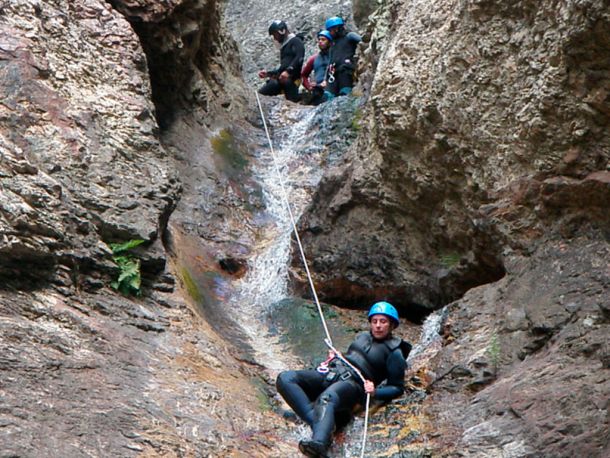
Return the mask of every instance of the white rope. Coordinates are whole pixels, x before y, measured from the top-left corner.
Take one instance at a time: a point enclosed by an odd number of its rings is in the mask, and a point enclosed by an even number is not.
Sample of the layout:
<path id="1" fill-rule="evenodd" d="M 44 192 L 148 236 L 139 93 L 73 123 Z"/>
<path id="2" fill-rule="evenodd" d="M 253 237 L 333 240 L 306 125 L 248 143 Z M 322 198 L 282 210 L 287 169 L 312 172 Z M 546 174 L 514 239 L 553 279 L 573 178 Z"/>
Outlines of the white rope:
<path id="1" fill-rule="evenodd" d="M 365 416 L 364 420 L 363 433 L 362 441 L 360 458 L 364 458 L 365 448 L 366 450 L 366 444 L 368 424 L 369 413 L 370 397 L 371 397 L 370 393 L 367 393 L 366 398 Z"/>
<path id="2" fill-rule="evenodd" d="M 366 381 L 366 380 L 360 370 L 351 363 L 334 347 L 330 341 L 324 341 L 329 348 L 340 360 L 354 371 L 362 381 L 363 385 Z M 366 393 L 365 413 L 361 451 L 360 458 L 363 458 L 366 446 L 366 442 L 368 425 L 369 410 L 370 400 L 370 393 Z"/>
<path id="3" fill-rule="evenodd" d="M 258 106 L 271 153 L 276 173 L 278 177 L 283 198 L 288 211 L 292 227 L 299 249 L 312 293 L 319 313 L 326 336 L 326 339 L 331 343 L 332 341 L 315 288 L 304 251 L 296 225 L 296 222 L 288 198 L 283 178 L 276 158 L 275 153 L 267 125 L 258 93 L 255 91 Z"/>
<path id="4" fill-rule="evenodd" d="M 268 142 L 276 173 L 279 179 L 282 196 L 288 211 L 293 231 L 297 242 L 308 280 L 318 311 L 326 336 L 325 343 L 335 354 L 338 358 L 353 370 L 358 376 L 364 384 L 366 380 L 359 369 L 352 364 L 333 346 L 332 341 L 317 294 L 297 228 L 295 219 L 291 208 L 283 178 L 278 164 L 262 107 L 258 93 L 255 91 L 256 98 L 259 110 Z M 370 398 L 370 393 L 367 393 L 366 398 L 365 418 L 361 453 L 360 458 L 363 458 L 366 444 Z"/>

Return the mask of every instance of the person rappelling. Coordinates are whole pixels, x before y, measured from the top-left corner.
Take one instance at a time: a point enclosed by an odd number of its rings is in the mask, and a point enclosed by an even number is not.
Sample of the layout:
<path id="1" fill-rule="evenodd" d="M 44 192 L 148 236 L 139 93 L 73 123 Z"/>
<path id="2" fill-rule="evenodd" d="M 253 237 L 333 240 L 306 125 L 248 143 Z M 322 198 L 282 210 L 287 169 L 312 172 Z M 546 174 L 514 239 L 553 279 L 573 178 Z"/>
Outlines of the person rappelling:
<path id="1" fill-rule="evenodd" d="M 319 52 L 311 56 L 306 62 L 301 72 L 301 76 L 302 84 L 307 91 L 309 91 L 310 96 L 307 103 L 311 105 L 317 105 L 334 97 L 334 96 L 328 89 L 329 84 L 334 81 L 334 76 L 330 75 L 329 72 L 331 53 L 330 53 L 333 41 L 332 35 L 326 30 L 322 30 L 317 33 L 317 39 Z M 313 78 L 311 77 L 313 71 Z"/>
<path id="2" fill-rule="evenodd" d="M 355 406 L 364 404 L 366 396 L 367 414 L 369 397 L 382 402 L 388 402 L 404 393 L 404 378 L 407 365 L 406 359 L 411 349 L 411 345 L 399 337 L 393 336 L 392 332 L 399 324 L 399 316 L 396 309 L 387 302 L 377 302 L 368 311 L 369 331 L 360 333 L 349 346 L 347 352 L 343 355 L 330 349 L 329 358 L 316 369 L 283 371 L 278 375 L 276 385 L 278 392 L 298 416 L 312 428 L 311 439 L 299 441 L 299 449 L 306 457 L 319 458 L 326 457 L 338 420 L 350 419 Z"/>
<path id="3" fill-rule="evenodd" d="M 262 70 L 257 74 L 261 78 L 269 78 L 266 82 L 258 91 L 259 94 L 271 96 L 279 95 L 283 92 L 287 100 L 295 102 L 299 102 L 299 80 L 303 63 L 305 50 L 301 35 L 290 34 L 287 24 L 281 20 L 275 20 L 270 25 L 268 29 L 269 34 L 280 48 L 280 65 L 277 69 L 271 70 Z"/>
<path id="4" fill-rule="evenodd" d="M 370 398 L 383 402 L 388 402 L 404 393 L 404 379 L 407 366 L 406 360 L 412 345 L 392 333 L 399 324 L 399 316 L 396 308 L 387 302 L 376 302 L 368 312 L 369 330 L 358 335 L 348 348 L 345 356 L 333 347 L 331 338 L 308 264 L 281 173 L 275 154 L 259 95 L 255 93 L 269 148 L 281 186 L 283 198 L 303 264 L 326 336 L 325 343 L 330 349 L 327 362 L 316 369 L 283 371 L 278 376 L 276 382 L 277 391 L 298 416 L 312 428 L 311 439 L 299 441 L 299 450 L 305 455 L 312 458 L 325 458 L 332 441 L 332 435 L 338 422 L 350 420 L 354 406 L 365 404 L 365 417 L 361 456 L 364 457 Z"/>

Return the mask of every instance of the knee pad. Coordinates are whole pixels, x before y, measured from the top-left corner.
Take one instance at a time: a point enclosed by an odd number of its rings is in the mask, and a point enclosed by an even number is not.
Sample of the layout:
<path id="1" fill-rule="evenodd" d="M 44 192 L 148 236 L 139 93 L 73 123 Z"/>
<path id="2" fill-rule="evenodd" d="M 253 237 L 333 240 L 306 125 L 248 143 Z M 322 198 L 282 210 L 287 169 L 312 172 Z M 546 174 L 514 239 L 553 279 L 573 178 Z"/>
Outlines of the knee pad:
<path id="1" fill-rule="evenodd" d="M 322 407 L 326 406 L 330 404 L 336 404 L 338 400 L 337 396 L 333 394 L 329 393 L 324 393 L 317 399 L 317 404 Z"/>

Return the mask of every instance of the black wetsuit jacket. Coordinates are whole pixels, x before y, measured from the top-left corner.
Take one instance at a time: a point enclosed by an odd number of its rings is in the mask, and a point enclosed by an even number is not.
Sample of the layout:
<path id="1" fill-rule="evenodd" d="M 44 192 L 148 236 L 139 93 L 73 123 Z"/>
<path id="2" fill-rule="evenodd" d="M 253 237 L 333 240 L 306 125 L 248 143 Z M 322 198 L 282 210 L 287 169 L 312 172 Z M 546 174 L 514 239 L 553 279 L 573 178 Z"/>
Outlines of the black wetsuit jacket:
<path id="1" fill-rule="evenodd" d="M 410 344 L 397 337 L 393 337 L 381 341 L 374 339 L 370 332 L 365 332 L 358 335 L 350 345 L 345 355 L 346 359 L 360 370 L 365 378 L 374 382 L 376 386 L 375 399 L 386 401 L 396 398 L 404 392 L 404 375 L 406 367 L 406 360 L 411 348 Z M 378 385 L 385 380 L 385 385 Z"/>
<path id="2" fill-rule="evenodd" d="M 278 77 L 283 71 L 287 71 L 290 75 L 292 80 L 296 80 L 300 78 L 301 71 L 303 63 L 305 51 L 302 39 L 299 35 L 294 35 L 291 37 L 287 37 L 287 41 L 283 43 L 280 52 L 280 67 L 274 70 L 268 71 L 267 74 L 271 77 Z"/>
<path id="3" fill-rule="evenodd" d="M 360 36 L 354 32 L 350 32 L 342 31 L 334 40 L 331 50 L 331 63 L 334 64 L 337 69 L 342 65 L 346 64 L 352 67 L 352 70 L 355 66 L 354 57 L 358 44 L 361 40 Z"/>

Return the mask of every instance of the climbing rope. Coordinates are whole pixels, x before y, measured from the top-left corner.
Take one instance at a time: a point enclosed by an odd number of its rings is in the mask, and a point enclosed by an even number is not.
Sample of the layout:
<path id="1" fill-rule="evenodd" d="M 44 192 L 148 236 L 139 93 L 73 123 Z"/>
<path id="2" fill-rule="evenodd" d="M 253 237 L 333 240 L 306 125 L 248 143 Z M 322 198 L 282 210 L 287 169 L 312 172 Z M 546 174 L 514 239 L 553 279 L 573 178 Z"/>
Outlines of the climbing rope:
<path id="1" fill-rule="evenodd" d="M 361 449 L 361 453 L 360 458 L 364 458 L 364 452 L 366 447 L 366 443 L 368 424 L 369 411 L 370 401 L 370 393 L 366 393 L 365 412 L 363 431 L 363 435 Z M 366 381 L 366 380 L 359 369 L 352 364 L 334 347 L 330 341 L 325 340 L 326 345 L 328 346 L 330 350 L 334 352 L 335 354 L 340 360 L 354 371 L 362 381 L 363 385 Z"/>
<path id="2" fill-rule="evenodd" d="M 364 384 L 366 380 L 358 368 L 352 364 L 333 346 L 332 341 L 324 315 L 308 265 L 306 257 L 296 225 L 296 221 L 293 214 L 282 174 L 276 158 L 275 152 L 258 92 L 255 91 L 256 98 L 264 129 L 268 142 L 275 170 L 280 184 L 281 194 L 288 212 L 292 228 L 299 250 L 300 254 L 307 276 L 310 287 L 323 327 L 326 337 L 324 341 L 331 351 L 333 351 L 337 357 L 357 374 Z M 366 441 L 368 422 L 370 398 L 370 393 L 367 393 L 366 400 L 364 428 L 361 453 L 360 457 L 363 458 L 366 445 Z"/>
<path id="3" fill-rule="evenodd" d="M 290 204 L 286 190 L 286 187 L 278 164 L 262 107 L 258 93 L 255 91 L 257 101 L 259 110 L 263 123 L 264 129 L 268 142 L 275 170 L 279 180 L 281 192 L 284 202 L 288 211 L 292 227 L 299 249 L 301 257 L 307 276 L 309 283 L 322 323 L 326 336 L 327 341 L 332 343 L 332 341 L 315 288 L 301 241 L 296 225 L 296 223 Z"/>

